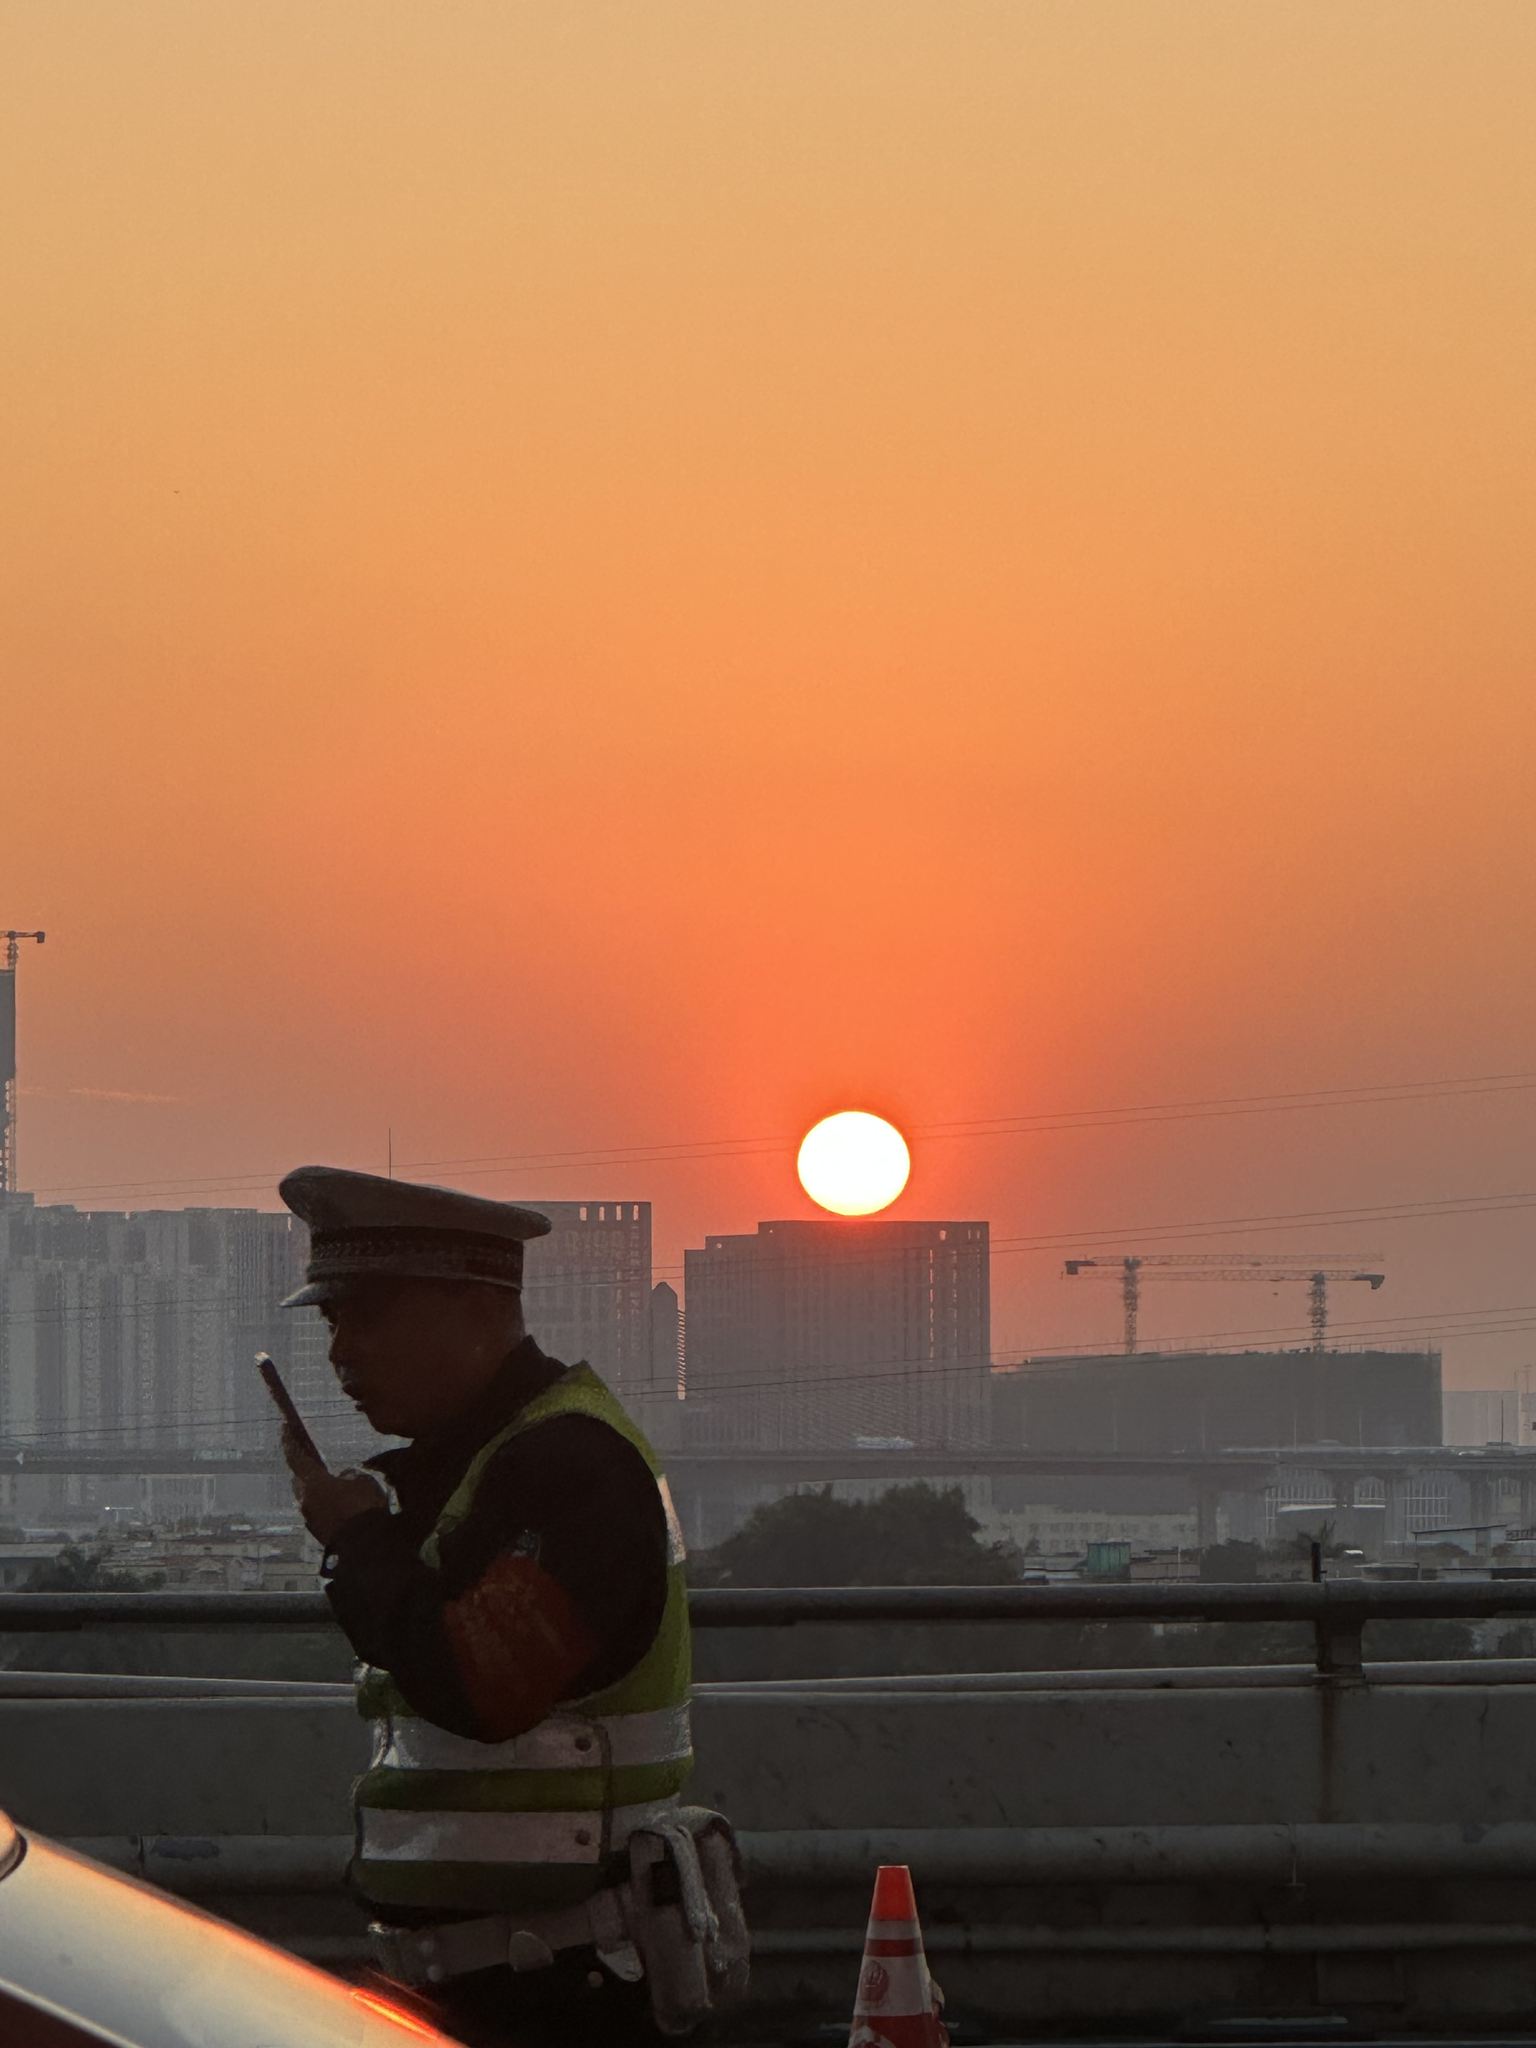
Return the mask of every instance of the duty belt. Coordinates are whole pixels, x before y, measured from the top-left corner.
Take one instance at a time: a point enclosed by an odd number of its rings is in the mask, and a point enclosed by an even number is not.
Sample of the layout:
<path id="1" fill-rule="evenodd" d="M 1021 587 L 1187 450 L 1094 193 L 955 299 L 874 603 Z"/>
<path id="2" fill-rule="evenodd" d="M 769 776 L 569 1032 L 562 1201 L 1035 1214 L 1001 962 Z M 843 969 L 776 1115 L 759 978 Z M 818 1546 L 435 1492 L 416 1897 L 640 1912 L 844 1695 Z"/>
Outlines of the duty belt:
<path id="1" fill-rule="evenodd" d="M 638 1981 L 644 1972 L 641 1958 L 627 1930 L 618 1889 L 610 1887 L 575 1907 L 530 1915 L 491 1915 L 418 1929 L 392 1927 L 375 1921 L 369 1928 L 369 1945 L 378 1968 L 397 1981 L 416 1986 L 433 1986 L 472 1972 L 504 1965 L 519 1973 L 549 1967 L 558 1952 L 590 1946 L 610 1973 L 626 1981 Z"/>
<path id="2" fill-rule="evenodd" d="M 741 1995 L 747 1984 L 750 1944 L 739 1896 L 740 1868 L 733 1832 L 723 1816 L 702 1807 L 672 1808 L 628 1837 L 629 1877 L 573 1908 L 529 1915 L 496 1914 L 414 1930 L 375 1924 L 370 1930 L 375 1957 L 383 1971 L 410 1985 L 435 1986 L 467 1973 L 506 1966 L 516 1973 L 548 1968 L 560 1952 L 588 1948 L 607 1972 L 625 1982 L 645 1981 L 654 2023 L 663 2035 L 684 2037 L 724 2001 Z"/>

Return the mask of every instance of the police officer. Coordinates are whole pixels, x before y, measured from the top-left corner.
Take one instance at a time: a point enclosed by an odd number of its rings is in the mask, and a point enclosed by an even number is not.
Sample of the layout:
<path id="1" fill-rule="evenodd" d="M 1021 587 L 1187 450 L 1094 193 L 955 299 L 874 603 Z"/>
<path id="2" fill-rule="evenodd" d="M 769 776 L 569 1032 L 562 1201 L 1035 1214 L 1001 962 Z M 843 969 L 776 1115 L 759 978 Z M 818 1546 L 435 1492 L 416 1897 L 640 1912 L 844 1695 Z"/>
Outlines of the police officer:
<path id="1" fill-rule="evenodd" d="M 374 1949 L 387 1975 L 423 1986 L 438 2022 L 470 2042 L 559 2040 L 568 2044 L 654 2038 L 638 1954 L 613 1907 L 632 1835 L 665 1824 L 690 1771 L 690 1645 L 680 1532 L 655 1454 L 594 1371 L 548 1358 L 524 1328 L 521 1304 L 523 1244 L 551 1228 L 539 1213 L 457 1192 L 312 1165 L 288 1174 L 279 1192 L 312 1233 L 307 1282 L 284 1306 L 316 1305 L 330 1329 L 330 1358 L 342 1388 L 378 1432 L 408 1440 L 354 1470 L 331 1472 L 286 1431 L 284 1447 L 302 1517 L 321 1545 L 328 1601 L 360 1660 L 358 1706 L 373 1727 L 373 1763 L 357 1784 L 353 1885 L 375 1916 Z"/>

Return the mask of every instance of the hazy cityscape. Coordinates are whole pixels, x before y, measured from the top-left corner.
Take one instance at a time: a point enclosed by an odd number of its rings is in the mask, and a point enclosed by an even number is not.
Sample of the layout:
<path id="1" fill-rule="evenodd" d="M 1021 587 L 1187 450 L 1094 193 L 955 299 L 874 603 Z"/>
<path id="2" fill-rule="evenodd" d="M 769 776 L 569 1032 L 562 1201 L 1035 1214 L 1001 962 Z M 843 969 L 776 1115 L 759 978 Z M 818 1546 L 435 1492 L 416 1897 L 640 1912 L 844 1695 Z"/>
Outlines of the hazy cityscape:
<path id="1" fill-rule="evenodd" d="M 1124 1325 L 1122 1350 L 999 1357 L 992 1342 L 989 1223 L 847 1215 L 759 1222 L 755 1233 L 713 1234 L 684 1254 L 681 1287 L 656 1272 L 649 1200 L 555 1199 L 518 1190 L 553 1226 L 529 1251 L 524 1292 L 529 1323 L 552 1356 L 594 1365 L 668 1454 L 688 1536 L 705 1551 L 727 1541 L 758 1508 L 808 1487 L 857 1502 L 913 1481 L 958 1490 L 983 1542 L 1005 1546 L 1022 1576 L 1196 1577 L 1204 1554 L 1237 1542 L 1268 1554 L 1275 1576 L 1298 1569 L 1297 1537 L 1321 1539 L 1335 1573 L 1536 1570 L 1536 1407 L 1525 1370 L 1503 1387 L 1443 1389 L 1439 1349 L 1328 1340 L 1329 1301 L 1352 1281 L 1386 1282 L 1360 1260 L 1243 1250 L 1066 1260 L 1066 1275 L 1112 1282 Z M 281 1356 L 300 1407 L 332 1461 L 357 1460 L 381 1446 L 337 1389 L 319 1316 L 276 1306 L 303 1279 L 308 1235 L 290 1214 L 212 1205 L 118 1211 L 47 1202 L 9 1186 L 0 1192 L 0 1513 L 13 1532 L 12 1584 L 68 1541 L 144 1558 L 179 1527 L 225 1525 L 226 1576 L 293 1587 L 304 1542 L 274 1450 L 269 1402 L 250 1365 L 257 1350 Z M 1306 1300 L 1308 1340 L 1272 1348 L 1138 1343 L 1142 1289 L 1190 1279 L 1265 1285 Z M 19 1158 L 16 941 L 0 974 L 6 1072 L 5 1161 Z M 258 1570 L 264 1540 L 286 1530 L 294 1540 Z M 244 1560 L 227 1528 L 244 1523 L 252 1538 Z"/>

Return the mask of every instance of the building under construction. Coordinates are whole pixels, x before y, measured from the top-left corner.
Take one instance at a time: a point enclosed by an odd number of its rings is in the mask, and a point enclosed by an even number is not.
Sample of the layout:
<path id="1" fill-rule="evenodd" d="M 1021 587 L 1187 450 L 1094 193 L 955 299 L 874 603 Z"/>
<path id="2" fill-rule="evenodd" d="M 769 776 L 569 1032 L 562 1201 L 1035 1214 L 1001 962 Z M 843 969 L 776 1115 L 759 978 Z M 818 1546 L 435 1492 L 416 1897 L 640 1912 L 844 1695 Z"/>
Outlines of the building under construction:
<path id="1" fill-rule="evenodd" d="M 1306 1349 L 1220 1353 L 1195 1351 L 1038 1358 L 993 1371 L 992 1418 L 994 1443 L 1040 1451 L 1174 1452 L 1326 1444 L 1384 1446 L 1435 1446 L 1443 1441 L 1440 1356 L 1432 1351 Z"/>

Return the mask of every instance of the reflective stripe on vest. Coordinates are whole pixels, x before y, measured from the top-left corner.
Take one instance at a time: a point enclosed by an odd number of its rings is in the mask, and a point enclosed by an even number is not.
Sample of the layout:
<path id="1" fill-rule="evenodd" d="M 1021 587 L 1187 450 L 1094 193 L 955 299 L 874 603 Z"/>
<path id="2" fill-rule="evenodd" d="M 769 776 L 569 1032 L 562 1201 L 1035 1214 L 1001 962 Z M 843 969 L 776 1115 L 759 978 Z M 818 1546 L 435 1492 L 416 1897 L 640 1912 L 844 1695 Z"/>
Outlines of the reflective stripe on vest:
<path id="1" fill-rule="evenodd" d="M 619 1768 L 680 1761 L 692 1755 L 689 1708 L 685 1706 L 632 1714 L 592 1717 L 557 1712 L 536 1727 L 505 1742 L 489 1743 L 456 1735 L 418 1717 L 389 1717 L 376 1724 L 374 1768 L 457 1772 L 590 1769 L 596 1766 Z"/>
<path id="2" fill-rule="evenodd" d="M 561 1416 L 582 1415 L 610 1426 L 642 1456 L 657 1485 L 667 1527 L 667 1594 L 658 1630 L 640 1660 L 616 1682 L 589 1697 L 562 1702 L 542 1724 L 505 1742 L 481 1742 L 444 1730 L 413 1712 L 386 1671 L 364 1667 L 359 1673 L 358 1708 L 375 1726 L 373 1763 L 355 1788 L 358 1832 L 354 1877 L 363 1894 L 381 1902 L 492 1909 L 541 1895 L 540 1869 L 562 1884 L 601 1882 L 595 1867 L 638 1826 L 674 1807 L 692 1764 L 688 1714 L 690 1659 L 683 1533 L 655 1453 L 600 1378 L 585 1365 L 569 1368 L 477 1452 L 420 1550 L 423 1563 L 436 1570 L 442 1542 L 471 1512 L 480 1482 L 501 1447 L 523 1432 Z"/>
<path id="3" fill-rule="evenodd" d="M 610 1809 L 605 1840 L 602 1815 L 588 1811 L 520 1813 L 398 1810 L 361 1807 L 358 1812 L 359 1851 L 363 1862 L 452 1862 L 502 1866 L 595 1865 L 607 1854 L 624 1844 L 635 1830 L 650 1825 L 676 1808 L 676 1799 Z"/>
<path id="4" fill-rule="evenodd" d="M 665 1476 L 658 1472 L 656 1478 L 666 1520 L 668 1543 L 668 1565 L 675 1566 L 684 1563 L 686 1559 L 686 1549 L 680 1519 L 676 1511 L 670 1486 Z"/>

